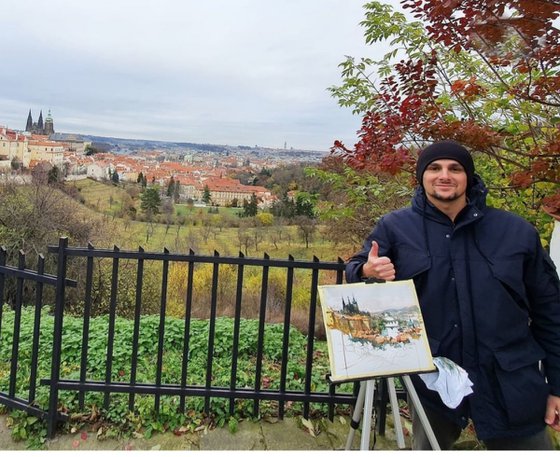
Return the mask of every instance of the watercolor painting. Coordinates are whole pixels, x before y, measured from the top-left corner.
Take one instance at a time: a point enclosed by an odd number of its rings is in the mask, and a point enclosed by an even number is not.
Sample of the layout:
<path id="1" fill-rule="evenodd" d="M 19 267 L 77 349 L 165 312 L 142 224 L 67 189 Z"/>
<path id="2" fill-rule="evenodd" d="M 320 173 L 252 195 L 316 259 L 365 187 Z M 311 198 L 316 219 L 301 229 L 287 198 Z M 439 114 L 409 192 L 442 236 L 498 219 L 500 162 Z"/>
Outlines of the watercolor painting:
<path id="1" fill-rule="evenodd" d="M 326 331 L 331 369 L 330 377 L 333 382 L 435 371 L 413 280 L 380 283 L 359 283 L 318 286 L 319 295 Z"/>

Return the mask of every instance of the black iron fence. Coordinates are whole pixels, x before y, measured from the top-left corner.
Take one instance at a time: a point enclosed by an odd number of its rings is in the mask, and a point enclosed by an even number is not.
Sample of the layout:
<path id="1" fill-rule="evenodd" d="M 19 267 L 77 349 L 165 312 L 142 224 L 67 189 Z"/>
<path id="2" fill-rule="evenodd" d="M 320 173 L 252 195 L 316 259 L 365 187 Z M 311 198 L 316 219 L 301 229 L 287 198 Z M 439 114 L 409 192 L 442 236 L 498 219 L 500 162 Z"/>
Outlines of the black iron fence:
<path id="1" fill-rule="evenodd" d="M 275 403 L 280 419 L 284 416 L 287 404 L 300 403 L 304 417 L 309 417 L 311 405 L 324 405 L 332 419 L 336 405 L 355 404 L 358 386 L 316 382 L 318 376 L 325 378 L 327 371 L 323 357 L 319 367 L 316 347 L 322 326 L 317 297 L 317 285 L 343 282 L 344 261 L 333 262 L 296 260 L 290 256 L 287 260 L 265 258 L 222 257 L 216 252 L 211 256 L 162 252 L 127 251 L 68 246 L 67 238 L 61 238 L 58 245 L 48 248 L 57 274 L 45 274 L 45 259 L 40 256 L 35 270 L 27 269 L 25 254 L 20 253 L 18 266 L 7 265 L 5 249 L 0 251 L 0 345 L 11 344 L 11 359 L 0 371 L 1 390 L 0 403 L 14 409 L 21 409 L 48 422 L 48 437 L 53 437 L 58 423 L 71 413 L 60 406 L 60 396 L 66 391 L 78 392 L 80 409 L 84 407 L 86 396 L 93 392 L 103 396 L 103 407 L 110 408 L 112 395 L 128 394 L 128 409 L 134 410 L 137 395 L 153 395 L 154 409 L 158 414 L 162 395 L 176 397 L 178 411 L 185 412 L 188 408 L 187 400 L 194 397 L 203 399 L 205 412 L 211 412 L 214 398 L 225 399 L 232 415 L 238 401 L 251 401 L 253 416 L 259 416 L 261 402 Z M 152 380 L 138 379 L 138 355 L 141 350 L 140 335 L 143 331 L 143 316 L 148 312 L 157 319 L 157 345 L 151 349 L 155 376 Z M 216 326 L 219 318 L 227 313 L 233 324 L 228 347 L 231 355 L 228 380 L 215 377 L 215 353 L 222 349 L 216 338 Z M 205 374 L 196 380 L 189 364 L 195 320 L 203 319 L 207 329 Z M 253 351 L 254 372 L 249 380 L 239 374 L 240 344 L 246 341 L 242 324 L 248 319 L 258 322 Z M 117 338 L 123 338 L 116 326 L 120 315 L 133 321 L 132 334 L 125 336 L 130 343 L 126 359 L 130 364 L 123 370 L 122 364 L 115 368 Z M 181 321 L 181 358 L 172 362 L 166 360 L 168 319 L 172 315 Z M 298 371 L 302 375 L 299 384 L 287 383 L 294 377 L 292 356 L 293 344 L 291 331 L 296 324 L 306 335 L 304 357 Z M 93 318 L 101 315 L 106 321 L 105 355 L 103 362 L 90 360 L 89 352 L 96 334 L 91 325 Z M 277 363 L 277 379 L 272 382 L 262 366 L 265 350 L 271 338 L 281 339 L 281 348 Z M 80 317 L 81 327 L 78 338 L 63 331 L 64 318 L 71 315 Z M 31 351 L 29 374 L 17 377 L 24 369 L 19 363 L 23 337 L 27 351 Z M 64 355 L 68 345 L 80 345 L 79 362 L 73 368 Z M 170 381 L 165 368 L 171 363 L 180 364 L 180 375 Z M 41 348 L 50 352 L 49 369 L 39 363 L 38 355 Z M 22 309 L 31 323 L 29 332 L 22 336 Z M 276 334 L 268 333 L 271 320 L 276 322 Z M 8 286 L 13 292 L 9 303 L 5 303 Z M 49 301 L 45 303 L 44 286 L 50 289 Z M 42 402 L 37 399 L 37 389 L 42 389 Z M 77 279 L 67 278 L 69 270 L 77 275 Z M 48 319 L 49 329 L 43 328 Z"/>

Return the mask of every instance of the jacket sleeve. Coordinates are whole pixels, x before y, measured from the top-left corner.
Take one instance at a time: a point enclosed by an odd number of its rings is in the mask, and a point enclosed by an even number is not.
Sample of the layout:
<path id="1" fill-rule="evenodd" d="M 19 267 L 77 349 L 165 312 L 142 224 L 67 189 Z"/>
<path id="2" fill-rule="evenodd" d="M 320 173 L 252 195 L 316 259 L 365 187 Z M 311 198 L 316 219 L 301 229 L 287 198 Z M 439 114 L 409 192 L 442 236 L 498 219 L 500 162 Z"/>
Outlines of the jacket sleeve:
<path id="1" fill-rule="evenodd" d="M 537 233 L 535 231 L 535 248 L 534 255 L 530 257 L 526 264 L 524 280 L 530 305 L 531 330 L 536 340 L 546 353 L 546 358 L 543 362 L 545 373 L 553 395 L 560 396 L 560 281 L 554 265 L 548 254 L 542 247 Z"/>
<path id="2" fill-rule="evenodd" d="M 359 282 L 366 279 L 362 276 L 362 265 L 367 262 L 369 252 L 371 248 L 372 241 L 377 241 L 379 245 L 379 256 L 390 256 L 390 244 L 388 240 L 386 222 L 383 216 L 364 242 L 362 249 L 348 260 L 346 267 L 346 280 L 348 283 Z"/>

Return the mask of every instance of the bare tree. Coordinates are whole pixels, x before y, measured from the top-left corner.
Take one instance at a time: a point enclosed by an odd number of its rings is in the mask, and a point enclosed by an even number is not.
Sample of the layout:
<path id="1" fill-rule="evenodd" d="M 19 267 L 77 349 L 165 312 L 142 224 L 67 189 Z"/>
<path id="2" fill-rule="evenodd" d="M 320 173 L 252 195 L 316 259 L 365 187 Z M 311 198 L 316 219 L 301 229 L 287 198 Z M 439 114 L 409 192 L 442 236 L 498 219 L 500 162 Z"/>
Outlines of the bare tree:
<path id="1" fill-rule="evenodd" d="M 306 249 L 309 248 L 309 244 L 316 230 L 316 220 L 305 216 L 298 216 L 295 218 L 295 222 L 298 228 L 299 233 L 302 235 L 303 240 L 305 243 Z"/>

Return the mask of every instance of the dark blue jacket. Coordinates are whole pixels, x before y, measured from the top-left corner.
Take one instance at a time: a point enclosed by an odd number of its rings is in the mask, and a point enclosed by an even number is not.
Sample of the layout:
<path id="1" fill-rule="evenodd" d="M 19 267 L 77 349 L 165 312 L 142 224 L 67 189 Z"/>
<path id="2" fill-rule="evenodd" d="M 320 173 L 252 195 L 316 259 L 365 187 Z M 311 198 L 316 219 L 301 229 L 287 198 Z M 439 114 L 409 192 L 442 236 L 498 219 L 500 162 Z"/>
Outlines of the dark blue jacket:
<path id="1" fill-rule="evenodd" d="M 462 426 L 472 417 L 479 439 L 529 435 L 542 430 L 548 393 L 560 396 L 560 284 L 554 265 L 541 244 L 536 229 L 523 219 L 513 214 L 486 206 L 486 189 L 478 176 L 469 192 L 469 202 L 454 222 L 427 201 L 423 189 L 418 187 L 411 206 L 395 211 L 381 218 L 365 242 L 363 249 L 349 260 L 346 269 L 347 282 L 361 281 L 361 266 L 366 262 L 372 239 L 379 243 L 379 256 L 388 256 L 396 267 L 396 280 L 414 279 L 433 357 L 444 356 L 465 367 L 473 384 L 474 393 L 467 397 L 458 408 L 451 410 L 444 405 L 436 392 L 428 390 L 417 376 L 412 377 L 424 405 L 440 412 Z M 538 369 L 541 360 L 543 370 Z"/>

